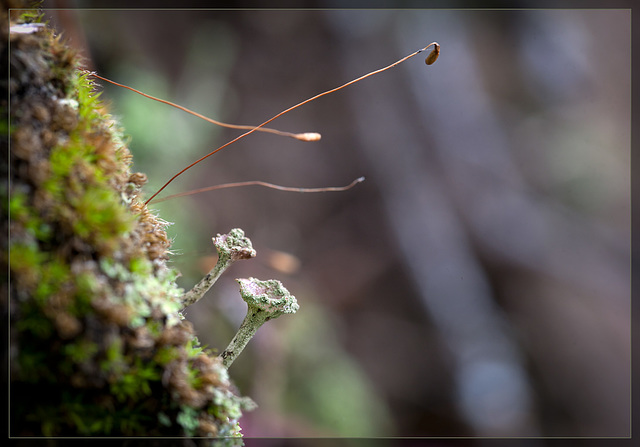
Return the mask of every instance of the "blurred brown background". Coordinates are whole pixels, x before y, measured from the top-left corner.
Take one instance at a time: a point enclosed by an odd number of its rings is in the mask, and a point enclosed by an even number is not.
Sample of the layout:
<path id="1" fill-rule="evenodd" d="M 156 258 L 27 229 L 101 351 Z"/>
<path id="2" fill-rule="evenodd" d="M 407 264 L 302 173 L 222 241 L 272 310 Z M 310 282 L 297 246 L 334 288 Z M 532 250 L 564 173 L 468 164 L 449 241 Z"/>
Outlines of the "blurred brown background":
<path id="1" fill-rule="evenodd" d="M 259 253 L 255 261 L 237 263 L 202 301 L 186 311 L 203 344 L 223 350 L 246 312 L 234 277 L 279 278 L 300 301 L 300 312 L 265 325 L 229 371 L 242 393 L 255 399 L 260 408 L 242 418 L 244 436 L 630 436 L 631 385 L 630 250 L 631 14 L 629 10 L 83 10 L 46 11 L 53 24 L 85 53 L 87 65 L 106 77 L 227 122 L 256 125 L 293 104 L 393 62 L 435 40 L 442 46 L 439 61 L 427 67 L 422 54 L 388 71 L 302 107 L 271 124 L 280 130 L 322 132 L 322 140 L 311 144 L 257 132 L 192 168 L 167 189 L 167 194 L 227 182 L 258 180 L 299 187 L 340 186 L 364 175 L 367 181 L 344 193 L 299 194 L 252 187 L 221 190 L 151 205 L 173 225 L 168 231 L 175 240 L 173 263 L 183 274 L 179 284 L 188 290 L 216 260 L 210 237 L 243 227 Z M 130 135 L 136 170 L 148 173 L 147 197 L 180 169 L 237 135 L 126 90 L 104 85 L 104 96 Z M 74 3 L 45 1 L 44 7 L 74 7 Z"/>

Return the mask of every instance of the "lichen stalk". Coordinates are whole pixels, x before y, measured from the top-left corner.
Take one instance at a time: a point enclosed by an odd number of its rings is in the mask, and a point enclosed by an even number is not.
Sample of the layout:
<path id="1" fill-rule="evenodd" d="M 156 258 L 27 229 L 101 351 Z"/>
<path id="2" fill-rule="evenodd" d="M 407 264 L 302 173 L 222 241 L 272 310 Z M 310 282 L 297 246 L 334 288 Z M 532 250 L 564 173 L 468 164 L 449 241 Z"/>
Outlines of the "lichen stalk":
<path id="1" fill-rule="evenodd" d="M 218 260 L 212 270 L 197 284 L 188 292 L 183 296 L 182 300 L 183 308 L 192 305 L 201 299 L 204 295 L 213 285 L 227 268 L 236 261 L 240 259 L 249 259 L 256 256 L 256 252 L 253 248 L 250 239 L 245 236 L 243 230 L 237 228 L 231 230 L 228 234 L 222 235 L 218 234 L 215 238 L 211 238 L 218 254 Z"/>
<path id="2" fill-rule="evenodd" d="M 255 278 L 237 279 L 240 285 L 242 297 L 248 305 L 247 313 L 236 334 L 221 356 L 224 366 L 228 368 L 243 350 L 262 324 L 283 314 L 294 314 L 299 308 L 296 299 L 278 280 L 261 281 Z"/>

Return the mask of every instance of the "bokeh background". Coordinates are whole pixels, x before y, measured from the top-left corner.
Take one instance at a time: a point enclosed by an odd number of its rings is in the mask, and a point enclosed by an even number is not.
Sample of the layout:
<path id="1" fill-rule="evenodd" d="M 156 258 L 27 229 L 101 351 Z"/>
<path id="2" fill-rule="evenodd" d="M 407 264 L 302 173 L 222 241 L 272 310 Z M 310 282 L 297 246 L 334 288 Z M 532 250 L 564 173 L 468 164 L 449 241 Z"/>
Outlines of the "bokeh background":
<path id="1" fill-rule="evenodd" d="M 265 325 L 229 371 L 241 393 L 252 397 L 260 407 L 241 419 L 246 437 L 365 437 L 630 436 L 631 395 L 631 209 L 630 204 L 631 10 L 121 10 L 73 9 L 86 3 L 44 1 L 47 12 L 48 19 L 86 56 L 86 66 L 109 78 L 223 121 L 256 125 L 293 104 L 393 62 L 435 40 L 441 44 L 440 59 L 427 67 L 422 54 L 388 71 L 313 102 L 273 122 L 272 127 L 293 132 L 320 131 L 323 140 L 311 144 L 256 132 L 189 170 L 168 187 L 167 194 L 228 182 L 258 180 L 299 187 L 341 186 L 363 175 L 367 181 L 348 191 L 302 194 L 252 187 L 219 190 L 150 205 L 168 222 L 174 243 L 173 265 L 183 273 L 179 284 L 188 290 L 216 261 L 210 237 L 242 227 L 258 249 L 257 259 L 236 263 L 203 300 L 186 311 L 202 343 L 222 351 L 246 313 L 234 277 L 279 278 L 298 299 L 301 311 Z M 148 174 L 147 198 L 180 169 L 241 133 L 216 127 L 170 107 L 100 81 L 105 99 L 130 136 L 136 169 Z"/>

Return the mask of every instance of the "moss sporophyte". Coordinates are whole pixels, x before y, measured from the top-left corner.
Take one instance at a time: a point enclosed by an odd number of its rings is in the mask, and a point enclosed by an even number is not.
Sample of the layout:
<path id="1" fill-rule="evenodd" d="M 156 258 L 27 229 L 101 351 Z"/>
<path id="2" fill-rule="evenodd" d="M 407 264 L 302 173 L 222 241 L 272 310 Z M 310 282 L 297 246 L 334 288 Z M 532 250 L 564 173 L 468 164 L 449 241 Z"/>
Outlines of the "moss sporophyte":
<path id="1" fill-rule="evenodd" d="M 260 181 L 251 181 L 231 183 L 202 188 L 157 199 L 155 197 L 179 176 L 197 164 L 232 144 L 256 131 L 267 132 L 294 138 L 301 141 L 313 142 L 321 140 L 321 135 L 316 132 L 293 133 L 267 128 L 265 126 L 280 117 L 292 111 L 321 97 L 338 91 L 371 76 L 381 73 L 433 47 L 424 62 L 428 65 L 432 65 L 438 58 L 440 54 L 440 45 L 435 41 L 426 46 L 385 67 L 375 70 L 350 81 L 340 86 L 318 94 L 284 110 L 257 126 L 238 125 L 223 123 L 212 119 L 172 102 L 154 97 L 133 88 L 108 79 L 88 70 L 83 70 L 83 73 L 132 91 L 145 97 L 174 107 L 214 124 L 224 127 L 247 130 L 246 132 L 231 140 L 185 167 L 168 180 L 163 186 L 146 200 L 145 205 L 151 203 L 228 187 L 234 187 L 256 185 L 285 191 L 304 192 L 314 192 L 345 191 L 363 181 L 365 177 L 360 177 L 348 185 L 343 187 L 301 188 L 282 186 Z"/>

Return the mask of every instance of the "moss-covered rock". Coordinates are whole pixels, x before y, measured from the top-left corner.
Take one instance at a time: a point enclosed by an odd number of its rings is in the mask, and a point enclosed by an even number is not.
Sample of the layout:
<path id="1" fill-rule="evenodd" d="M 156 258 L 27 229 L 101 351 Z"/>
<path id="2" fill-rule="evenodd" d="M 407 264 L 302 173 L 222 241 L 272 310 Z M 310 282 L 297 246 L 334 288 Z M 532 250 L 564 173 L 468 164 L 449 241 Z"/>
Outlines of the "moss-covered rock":
<path id="1" fill-rule="evenodd" d="M 20 24 L 33 15 L 12 18 L 7 49 L 2 47 L 3 61 L 10 61 L 9 95 L 2 95 L 2 113 L 9 116 L 10 129 L 2 129 L 4 142 L 9 134 L 10 147 L 9 166 L 3 167 L 10 180 L 2 189 L 10 233 L 9 244 L 2 247 L 9 266 L 11 436 L 239 436 L 238 418 L 251 401 L 235 395 L 222 361 L 200 347 L 192 327 L 179 313 L 183 291 L 174 284 L 178 273 L 166 266 L 170 243 L 164 230 L 167 224 L 149 211 L 138 194 L 147 177 L 130 171 L 131 157 L 117 122 L 107 114 L 87 74 L 78 69 L 78 57 L 46 26 Z"/>

